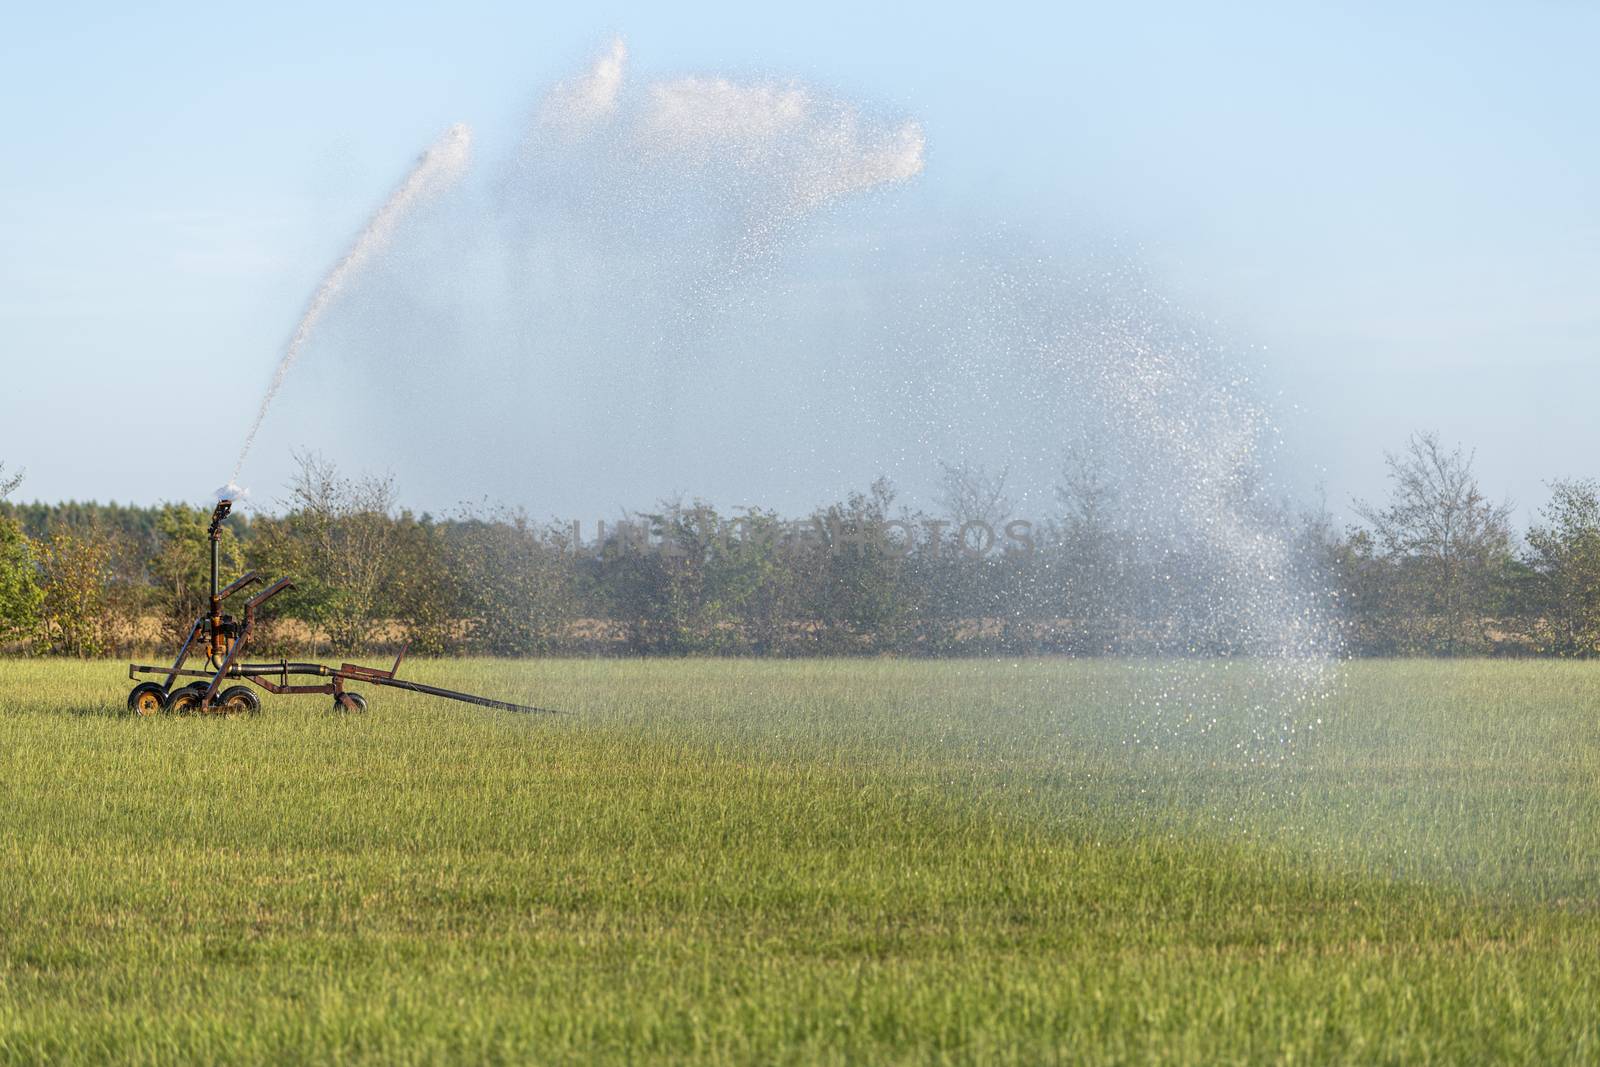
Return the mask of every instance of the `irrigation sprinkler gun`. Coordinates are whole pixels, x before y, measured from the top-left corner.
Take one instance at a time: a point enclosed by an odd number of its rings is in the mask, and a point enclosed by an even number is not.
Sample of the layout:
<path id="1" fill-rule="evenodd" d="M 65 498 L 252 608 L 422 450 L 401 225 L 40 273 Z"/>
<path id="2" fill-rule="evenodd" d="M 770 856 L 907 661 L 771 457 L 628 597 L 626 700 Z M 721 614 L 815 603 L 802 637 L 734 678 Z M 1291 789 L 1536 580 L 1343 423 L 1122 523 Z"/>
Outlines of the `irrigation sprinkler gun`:
<path id="1" fill-rule="evenodd" d="M 225 681 L 243 680 L 272 693 L 290 695 L 315 694 L 332 695 L 334 711 L 365 712 L 368 703 L 362 694 L 344 688 L 347 681 L 405 690 L 502 710 L 554 714 L 550 710 L 459 692 L 396 678 L 407 648 L 403 647 L 389 670 L 344 663 L 337 667 L 307 662 L 248 663 L 241 661 L 255 624 L 259 607 L 294 585 L 287 576 L 269 584 L 252 570 L 218 590 L 218 553 L 221 525 L 231 510 L 232 501 L 224 498 L 216 505 L 208 530 L 210 557 L 210 594 L 206 611 L 194 621 L 171 667 L 129 664 L 129 679 L 164 675 L 164 681 L 139 681 L 129 693 L 128 708 L 136 714 L 151 715 L 159 712 L 235 714 L 259 712 L 261 699 L 248 685 L 236 684 L 224 688 Z M 221 610 L 226 600 L 257 582 L 264 587 L 244 603 L 243 618 L 239 620 Z M 204 645 L 205 669 L 191 669 L 185 665 Z M 295 677 L 314 677 L 328 680 L 311 684 L 290 684 Z M 173 689 L 179 677 L 201 679 Z"/>

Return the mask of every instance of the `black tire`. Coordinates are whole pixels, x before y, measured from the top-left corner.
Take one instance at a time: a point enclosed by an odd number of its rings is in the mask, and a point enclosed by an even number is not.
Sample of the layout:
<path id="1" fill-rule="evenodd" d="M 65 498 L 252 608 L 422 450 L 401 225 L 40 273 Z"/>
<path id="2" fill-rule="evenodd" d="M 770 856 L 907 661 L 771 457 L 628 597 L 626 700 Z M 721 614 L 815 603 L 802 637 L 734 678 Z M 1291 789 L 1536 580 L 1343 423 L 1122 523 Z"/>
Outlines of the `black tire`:
<path id="1" fill-rule="evenodd" d="M 242 685 L 236 685 L 223 691 L 218 695 L 217 704 L 224 713 L 254 715 L 261 711 L 261 701 L 259 696 L 252 688 Z"/>
<path id="2" fill-rule="evenodd" d="M 132 689 L 127 700 L 127 707 L 131 713 L 142 716 L 154 715 L 164 710 L 168 703 L 168 695 L 164 686 L 154 682 L 141 682 Z"/>
<path id="3" fill-rule="evenodd" d="M 333 710 L 337 713 L 363 713 L 367 711 L 367 700 L 362 694 L 353 692 L 347 692 L 336 695 Z"/>
<path id="4" fill-rule="evenodd" d="M 166 710 L 171 713 L 182 715 L 197 713 L 200 709 L 205 690 L 203 685 L 198 687 L 191 685 L 178 689 L 171 694 L 166 705 Z"/>

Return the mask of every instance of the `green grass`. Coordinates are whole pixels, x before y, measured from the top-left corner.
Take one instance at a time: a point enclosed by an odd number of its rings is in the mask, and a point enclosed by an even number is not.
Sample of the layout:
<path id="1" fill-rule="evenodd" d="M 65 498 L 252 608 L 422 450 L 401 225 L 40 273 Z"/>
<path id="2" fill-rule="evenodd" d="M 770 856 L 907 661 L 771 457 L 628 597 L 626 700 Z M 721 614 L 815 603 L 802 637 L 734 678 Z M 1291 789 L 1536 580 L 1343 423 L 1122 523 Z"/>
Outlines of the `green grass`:
<path id="1" fill-rule="evenodd" d="M 272 698 L 253 719 L 127 718 L 119 665 L 0 662 L 0 1062 L 714 1062 L 1596 1062 L 1600 1049 L 1600 665 L 1357 663 L 1327 702 L 1298 709 L 1284 745 L 1228 709 L 1258 703 L 1262 679 L 1245 666 L 1058 662 L 428 662 L 409 668 L 412 678 L 570 709 L 561 719 L 517 716 L 377 689 L 366 717 L 333 717 L 320 698 Z"/>

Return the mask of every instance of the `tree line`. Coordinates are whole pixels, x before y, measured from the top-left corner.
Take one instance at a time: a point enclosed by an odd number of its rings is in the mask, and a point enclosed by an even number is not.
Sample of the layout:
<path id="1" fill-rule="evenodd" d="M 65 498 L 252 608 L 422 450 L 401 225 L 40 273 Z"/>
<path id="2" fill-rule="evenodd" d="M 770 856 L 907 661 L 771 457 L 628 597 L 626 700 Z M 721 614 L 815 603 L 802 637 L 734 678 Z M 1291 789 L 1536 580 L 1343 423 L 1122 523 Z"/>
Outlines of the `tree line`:
<path id="1" fill-rule="evenodd" d="M 672 501 L 590 532 L 494 507 L 439 518 L 402 508 L 390 478 L 347 476 L 319 456 L 301 456 L 284 513 L 230 516 L 219 549 L 224 580 L 247 569 L 295 578 L 295 588 L 274 601 L 254 640 L 260 654 L 351 653 L 407 645 L 422 654 L 812 655 L 1227 654 L 1251 652 L 1246 605 L 1220 593 L 1215 546 L 1150 536 L 1137 514 L 1120 507 L 1114 479 L 1081 458 L 1063 470 L 1055 515 L 1036 523 L 1013 519 L 1004 474 L 965 465 L 944 466 L 940 517 L 902 507 L 885 480 L 795 520 L 755 507 L 728 514 L 697 501 Z M 1380 503 L 1357 503 L 1360 521 L 1340 529 L 1327 514 L 1252 501 L 1256 521 L 1273 526 L 1292 547 L 1289 579 L 1334 623 L 1344 648 L 1356 655 L 1600 655 L 1600 482 L 1557 481 L 1532 527 L 1514 531 L 1509 507 L 1484 498 L 1469 454 L 1421 433 L 1388 458 L 1390 494 Z M 19 484 L 0 467 L 0 647 L 12 653 L 90 656 L 152 651 L 175 644 L 204 606 L 208 581 L 207 510 L 184 505 L 21 504 L 5 501 Z"/>

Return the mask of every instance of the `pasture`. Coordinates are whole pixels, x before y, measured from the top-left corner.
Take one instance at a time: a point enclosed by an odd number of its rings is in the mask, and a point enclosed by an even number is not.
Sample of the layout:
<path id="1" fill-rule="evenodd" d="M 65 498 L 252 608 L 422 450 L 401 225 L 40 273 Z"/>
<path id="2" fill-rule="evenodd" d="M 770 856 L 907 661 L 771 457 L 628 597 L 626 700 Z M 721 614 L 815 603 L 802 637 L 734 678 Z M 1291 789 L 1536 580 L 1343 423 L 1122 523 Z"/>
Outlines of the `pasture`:
<path id="1" fill-rule="evenodd" d="M 567 1062 L 844 1063 L 1549 1062 L 1600 1058 L 1600 666 L 1541 662 L 1354 662 L 1327 700 L 1297 711 L 1292 748 L 1243 744 L 1226 719 L 1229 699 L 1248 704 L 1256 684 L 1247 665 L 1072 661 L 481 661 L 417 662 L 411 678 L 566 709 L 557 719 L 518 716 L 378 689 L 366 716 L 330 715 L 322 698 L 268 698 L 258 718 L 127 717 L 121 663 L 0 661 L 0 1062 Z M 1200 727 L 1171 711 L 1135 723 L 1149 691 L 1202 692 L 1221 723 Z"/>

